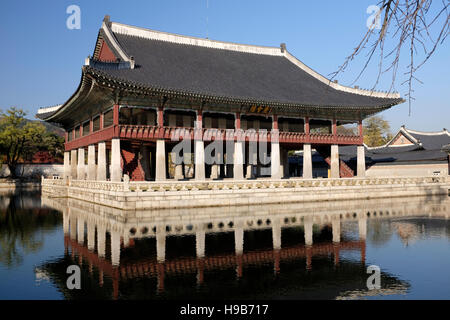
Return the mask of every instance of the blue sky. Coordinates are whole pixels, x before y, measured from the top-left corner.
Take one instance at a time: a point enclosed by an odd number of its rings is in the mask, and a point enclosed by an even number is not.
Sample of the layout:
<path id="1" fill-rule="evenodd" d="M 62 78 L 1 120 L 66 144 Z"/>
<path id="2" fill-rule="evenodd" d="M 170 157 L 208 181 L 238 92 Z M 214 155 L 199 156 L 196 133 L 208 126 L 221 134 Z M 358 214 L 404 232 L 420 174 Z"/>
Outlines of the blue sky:
<path id="1" fill-rule="evenodd" d="M 93 1 L 59 0 L 21 1 L 3 1 L 0 11 L 0 36 L 2 40 L 0 90 L 0 109 L 17 106 L 27 110 L 32 119 L 38 108 L 63 103 L 71 96 L 78 86 L 85 57 L 92 54 L 98 31 L 105 14 L 109 14 L 113 21 L 169 32 L 201 37 L 208 35 L 210 39 L 260 45 L 277 46 L 284 41 L 289 51 L 310 67 L 326 76 L 335 71 L 357 44 L 367 30 L 366 21 L 370 15 L 365 11 L 369 5 L 376 4 L 378 0 L 308 1 L 292 0 L 288 1 L 262 0 L 168 0 L 162 1 L 140 0 L 97 0 Z M 408 102 L 381 113 L 389 121 L 394 132 L 403 124 L 410 128 L 428 131 L 438 131 L 445 127 L 450 129 L 450 48 L 447 40 L 417 75 L 424 84 L 416 84 L 414 94 L 416 99 L 413 103 L 412 115 L 408 117 Z M 66 26 L 67 15 L 66 8 L 73 3 L 81 8 L 81 30 L 69 30 Z M 364 56 L 360 56 L 338 80 L 345 85 L 351 85 L 364 63 Z M 371 88 L 377 75 L 376 62 L 372 64 L 356 84 L 363 88 Z M 409 62 L 406 54 L 400 66 L 396 88 L 404 97 L 407 87 L 401 85 L 405 68 Z M 388 90 L 391 83 L 391 75 L 384 75 L 377 87 L 378 90 Z"/>

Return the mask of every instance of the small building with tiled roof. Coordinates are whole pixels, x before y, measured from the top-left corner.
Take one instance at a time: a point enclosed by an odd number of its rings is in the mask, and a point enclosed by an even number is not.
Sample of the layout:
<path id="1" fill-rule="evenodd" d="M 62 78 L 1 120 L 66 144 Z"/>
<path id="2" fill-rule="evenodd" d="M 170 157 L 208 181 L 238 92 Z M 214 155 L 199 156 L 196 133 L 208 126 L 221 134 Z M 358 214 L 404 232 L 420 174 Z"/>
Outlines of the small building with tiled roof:
<path id="1" fill-rule="evenodd" d="M 436 132 L 425 132 L 409 129 L 404 126 L 402 126 L 392 139 L 384 145 L 379 147 L 369 147 L 365 146 L 366 152 L 367 175 L 370 176 L 425 175 L 447 175 L 449 172 L 449 156 L 446 151 L 445 146 L 450 144 L 450 134 L 445 127 L 442 131 Z M 356 160 L 356 149 L 351 146 L 341 148 L 341 155 L 348 164 Z"/>

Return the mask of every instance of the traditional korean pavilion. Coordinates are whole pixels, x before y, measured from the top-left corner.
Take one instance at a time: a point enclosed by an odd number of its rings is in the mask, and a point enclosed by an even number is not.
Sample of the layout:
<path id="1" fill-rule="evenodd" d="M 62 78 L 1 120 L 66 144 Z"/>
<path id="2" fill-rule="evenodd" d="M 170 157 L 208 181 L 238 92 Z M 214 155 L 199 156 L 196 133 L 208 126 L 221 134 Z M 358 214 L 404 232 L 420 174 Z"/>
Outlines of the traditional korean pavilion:
<path id="1" fill-rule="evenodd" d="M 365 162 L 361 120 L 404 101 L 399 94 L 373 91 L 347 87 L 327 79 L 304 64 L 288 52 L 284 43 L 277 47 L 246 45 L 178 35 L 145 29 L 113 22 L 106 16 L 100 29 L 93 55 L 86 59 L 78 89 L 63 105 L 40 109 L 37 116 L 42 120 L 62 126 L 66 132 L 64 167 L 64 178 L 121 181 L 126 174 L 133 181 L 194 178 L 198 180 L 227 178 L 242 179 L 267 176 L 277 179 L 287 175 L 288 150 L 303 150 L 303 178 L 312 178 L 311 149 L 318 150 L 330 165 L 332 178 L 350 177 L 356 174 L 339 158 L 339 146 L 358 145 L 358 158 L 357 175 L 364 176 Z M 341 135 L 337 133 L 337 126 L 351 123 L 359 125 L 358 135 Z M 210 151 L 209 144 L 223 140 L 227 146 L 221 150 L 213 149 L 213 163 L 204 162 Z M 188 142 L 194 152 L 174 153 L 173 148 L 178 145 L 180 139 Z M 267 150 L 260 151 L 260 142 L 267 142 Z M 192 162 L 176 160 L 181 157 Z"/>

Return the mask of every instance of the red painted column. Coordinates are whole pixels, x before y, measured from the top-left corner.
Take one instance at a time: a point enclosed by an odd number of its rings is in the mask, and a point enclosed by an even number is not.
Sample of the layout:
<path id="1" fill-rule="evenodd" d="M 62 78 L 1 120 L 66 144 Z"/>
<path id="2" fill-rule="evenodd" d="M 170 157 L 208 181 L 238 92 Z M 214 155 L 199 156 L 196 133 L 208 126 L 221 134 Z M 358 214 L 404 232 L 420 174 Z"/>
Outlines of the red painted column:
<path id="1" fill-rule="evenodd" d="M 277 130 L 278 130 L 278 117 L 277 115 L 273 115 L 273 122 L 272 129 Z"/>
<path id="2" fill-rule="evenodd" d="M 202 127 L 203 129 L 203 123 L 202 118 L 203 120 L 202 114 L 202 110 L 198 110 L 195 124 L 194 133 L 194 139 L 197 140 L 202 140 L 203 138 L 203 132 Z"/>
<path id="3" fill-rule="evenodd" d="M 104 127 L 104 115 L 102 112 L 100 115 L 100 129 L 101 131 Z"/>
<path id="4" fill-rule="evenodd" d="M 162 127 L 164 126 L 164 118 L 163 107 L 159 107 L 157 113 L 157 126 Z"/>
<path id="5" fill-rule="evenodd" d="M 363 129 L 362 120 L 359 120 L 358 127 L 360 140 L 361 142 L 362 145 L 363 143 Z"/>
<path id="6" fill-rule="evenodd" d="M 235 129 L 237 130 L 241 129 L 241 124 L 240 113 L 236 113 L 235 116 Z"/>
<path id="7" fill-rule="evenodd" d="M 118 125 L 119 123 L 119 105 L 114 105 L 113 110 L 113 123 L 114 125 Z"/>
<path id="8" fill-rule="evenodd" d="M 332 133 L 335 138 L 336 138 L 337 134 L 337 121 L 338 120 L 334 119 L 332 121 Z"/>
<path id="9" fill-rule="evenodd" d="M 80 130 L 79 128 L 80 132 L 80 138 L 83 137 L 83 126 L 84 125 L 80 124 Z"/>
<path id="10" fill-rule="evenodd" d="M 309 119 L 310 121 L 309 117 L 305 117 L 304 129 L 305 133 L 305 134 L 309 136 L 310 134 L 310 126 Z"/>
<path id="11" fill-rule="evenodd" d="M 202 121 L 202 110 L 198 110 L 197 115 L 197 126 L 195 127 L 200 128 L 204 127 L 203 126 Z"/>
<path id="12" fill-rule="evenodd" d="M 76 132 L 75 128 L 72 130 L 72 140 L 75 140 L 76 137 L 75 130 Z"/>
<path id="13" fill-rule="evenodd" d="M 90 134 L 94 133 L 93 132 L 93 118 L 91 118 L 90 121 Z"/>
<path id="14" fill-rule="evenodd" d="M 67 130 L 65 133 L 65 141 L 67 144 L 68 141 L 69 133 Z"/>
<path id="15" fill-rule="evenodd" d="M 119 126 L 118 128 L 119 122 L 119 105 L 114 105 L 113 110 L 113 119 L 114 133 L 114 137 L 118 138 L 119 136 Z"/>

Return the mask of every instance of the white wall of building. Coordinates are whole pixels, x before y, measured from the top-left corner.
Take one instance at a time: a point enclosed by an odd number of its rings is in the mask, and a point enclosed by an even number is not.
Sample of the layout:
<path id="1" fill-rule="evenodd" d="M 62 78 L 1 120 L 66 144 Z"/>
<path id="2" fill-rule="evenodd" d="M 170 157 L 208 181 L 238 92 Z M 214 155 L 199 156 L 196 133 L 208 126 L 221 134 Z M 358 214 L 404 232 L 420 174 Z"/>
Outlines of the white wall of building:
<path id="1" fill-rule="evenodd" d="M 448 175 L 448 165 L 445 161 L 441 163 L 429 164 L 407 164 L 403 165 L 399 164 L 394 165 L 390 164 L 377 164 L 372 166 L 366 170 L 366 176 L 370 177 L 393 176 L 419 176 Z"/>

